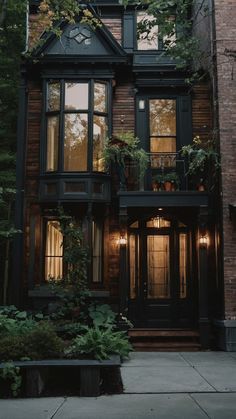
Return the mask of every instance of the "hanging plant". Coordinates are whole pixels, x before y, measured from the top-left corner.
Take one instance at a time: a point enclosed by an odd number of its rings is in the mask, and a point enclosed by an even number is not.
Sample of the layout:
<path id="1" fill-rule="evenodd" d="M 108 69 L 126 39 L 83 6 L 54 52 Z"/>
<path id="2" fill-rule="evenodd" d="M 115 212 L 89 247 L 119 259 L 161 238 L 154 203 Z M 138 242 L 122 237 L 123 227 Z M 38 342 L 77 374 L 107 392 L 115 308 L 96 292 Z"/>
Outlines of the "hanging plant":
<path id="1" fill-rule="evenodd" d="M 103 155 L 107 169 L 108 169 L 112 161 L 124 170 L 128 159 L 132 160 L 132 161 L 137 163 L 139 171 L 139 178 L 141 181 L 144 177 L 149 161 L 148 155 L 144 149 L 140 147 L 140 142 L 138 138 L 134 136 L 133 132 L 126 132 L 106 141 L 104 150 Z"/>

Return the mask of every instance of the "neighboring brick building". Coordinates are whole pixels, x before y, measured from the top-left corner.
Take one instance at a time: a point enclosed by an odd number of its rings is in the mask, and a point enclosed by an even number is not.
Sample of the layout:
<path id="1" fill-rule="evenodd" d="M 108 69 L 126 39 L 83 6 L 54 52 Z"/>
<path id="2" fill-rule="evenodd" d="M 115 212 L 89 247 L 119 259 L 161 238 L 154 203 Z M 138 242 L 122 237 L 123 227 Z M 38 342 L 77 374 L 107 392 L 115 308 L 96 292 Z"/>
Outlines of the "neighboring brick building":
<path id="1" fill-rule="evenodd" d="M 56 209 L 59 203 L 78 220 L 85 232 L 90 250 L 88 278 L 94 296 L 110 303 L 133 322 L 140 345 L 145 344 L 153 349 L 168 347 L 166 342 L 157 342 L 164 337 L 169 341 L 176 339 L 178 347 L 207 348 L 217 345 L 226 350 L 236 346 L 225 345 L 224 334 L 225 319 L 229 319 L 232 325 L 236 311 L 236 281 L 234 269 L 236 258 L 234 219 L 234 157 L 233 152 L 236 96 L 233 72 L 234 56 L 232 18 L 235 8 L 232 1 L 216 2 L 215 25 L 217 37 L 214 43 L 214 24 L 208 46 L 211 50 L 216 47 L 217 69 L 217 87 L 215 73 L 206 81 L 196 84 L 191 90 L 186 82 L 186 70 L 177 69 L 174 61 L 162 53 L 162 40 L 155 38 L 148 42 L 136 38 L 136 25 L 144 12 L 131 7 L 125 9 L 115 0 L 96 0 L 93 10 L 105 25 L 93 31 L 79 20 L 73 25 L 62 25 L 61 40 L 52 35 L 48 36 L 45 43 L 35 51 L 35 61 L 26 61 L 22 69 L 21 102 L 19 123 L 17 227 L 24 231 L 24 235 L 16 240 L 13 292 L 15 301 L 19 300 L 30 307 L 46 307 L 51 297 L 47 284 L 49 277 L 60 278 L 63 270 L 60 228 Z M 216 130 L 218 121 L 219 111 L 219 144 L 222 156 L 223 230 L 222 234 L 219 184 L 208 179 L 209 190 L 197 190 L 198 178 L 188 176 L 186 162 L 180 153 L 181 146 L 190 144 L 196 135 L 207 141 Z M 135 133 L 149 156 L 149 165 L 143 182 L 139 182 L 137 171 L 131 164 L 119 180 L 116 169 L 107 174 L 104 168 L 102 154 L 105 138 L 121 136 L 128 131 Z M 161 175 L 164 179 L 176 175 L 178 187 L 168 190 L 153 181 Z M 37 21 L 37 1 L 30 1 L 30 24 Z M 214 14 L 207 17 L 208 23 L 214 23 Z M 150 342 L 142 342 L 147 334 Z M 22 271 L 22 279 L 17 274 Z"/>
<path id="2" fill-rule="evenodd" d="M 224 333 L 226 337 L 226 348 L 231 348 L 236 349 L 236 226 L 235 222 L 236 200 L 236 49 L 235 45 L 236 35 L 236 2 L 232 0 L 215 0 L 214 5 L 215 9 L 213 14 L 215 35 L 214 36 L 214 48 L 216 68 L 215 79 L 215 99 L 218 127 L 218 134 L 221 159 L 221 169 L 222 225 L 222 259 L 224 288 L 222 291 L 222 317 L 223 321 L 219 323 L 221 331 L 221 347 L 225 349 Z"/>

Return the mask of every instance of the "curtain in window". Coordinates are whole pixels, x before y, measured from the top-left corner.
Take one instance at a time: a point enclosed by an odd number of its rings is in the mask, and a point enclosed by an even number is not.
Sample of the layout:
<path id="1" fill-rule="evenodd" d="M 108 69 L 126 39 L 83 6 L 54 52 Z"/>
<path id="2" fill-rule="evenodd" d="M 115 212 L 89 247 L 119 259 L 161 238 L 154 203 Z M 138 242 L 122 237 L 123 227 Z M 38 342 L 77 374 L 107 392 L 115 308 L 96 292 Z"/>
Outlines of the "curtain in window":
<path id="1" fill-rule="evenodd" d="M 63 250 L 62 246 L 63 238 L 62 234 L 60 230 L 60 225 L 58 221 L 52 220 L 47 222 L 46 237 L 46 241 L 45 264 L 45 280 L 49 280 L 50 278 L 57 279 L 61 278 L 63 273 L 63 259 L 62 261 L 63 254 Z"/>
<path id="2" fill-rule="evenodd" d="M 92 250 L 93 248 L 92 256 L 93 261 L 92 259 L 93 270 L 92 268 L 93 273 L 92 282 L 97 283 L 103 282 L 102 281 L 102 225 L 94 221 L 92 223 Z"/>

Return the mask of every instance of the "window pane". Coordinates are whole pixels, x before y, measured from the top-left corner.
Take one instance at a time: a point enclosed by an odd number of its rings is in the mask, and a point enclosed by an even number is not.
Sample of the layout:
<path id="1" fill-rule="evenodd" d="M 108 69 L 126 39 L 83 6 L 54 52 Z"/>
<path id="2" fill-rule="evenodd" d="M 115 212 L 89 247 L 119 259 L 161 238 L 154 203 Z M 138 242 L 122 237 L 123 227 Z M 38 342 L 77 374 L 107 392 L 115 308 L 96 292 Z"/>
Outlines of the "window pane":
<path id="1" fill-rule="evenodd" d="M 56 82 L 52 83 L 48 83 L 48 87 L 47 104 L 47 110 L 50 111 L 56 111 L 60 109 L 60 83 Z"/>
<path id="2" fill-rule="evenodd" d="M 155 228 L 161 228 L 170 227 L 171 225 L 170 221 L 160 216 L 155 216 L 157 217 L 154 217 L 146 223 L 146 227 Z"/>
<path id="3" fill-rule="evenodd" d="M 137 276 L 139 271 L 139 267 L 138 242 L 138 236 L 132 235 L 130 235 L 129 240 L 129 253 L 130 273 L 130 298 L 132 299 L 136 298 L 136 281 L 138 281 L 138 280 Z"/>
<path id="4" fill-rule="evenodd" d="M 169 240 L 169 236 L 160 235 L 156 236 L 148 236 L 147 239 L 148 263 L 148 292 L 147 297 L 151 299 L 154 298 L 170 298 L 170 267 Z"/>
<path id="5" fill-rule="evenodd" d="M 102 282 L 102 225 L 93 221 L 92 226 L 92 235 L 93 255 L 93 276 L 92 281 L 96 283 L 98 283 Z"/>
<path id="6" fill-rule="evenodd" d="M 65 121 L 64 158 L 64 171 L 87 171 L 87 163 L 88 133 L 88 121 L 87 114 L 65 114 Z"/>
<path id="7" fill-rule="evenodd" d="M 183 233 L 182 232 L 179 236 L 179 265 L 180 285 L 180 298 L 186 298 L 186 294 L 187 290 L 186 291 L 187 277 L 187 235 Z"/>
<path id="8" fill-rule="evenodd" d="M 156 137 L 150 139 L 150 151 L 154 153 L 175 153 L 176 151 L 176 137 Z"/>
<path id="9" fill-rule="evenodd" d="M 57 116 L 47 117 L 47 159 L 46 170 L 49 171 L 56 171 L 58 168 L 58 150 L 59 128 L 59 117 Z"/>
<path id="10" fill-rule="evenodd" d="M 106 104 L 107 99 L 106 90 L 106 85 L 101 83 L 95 83 L 94 86 L 94 110 L 97 111 L 102 112 L 106 112 L 107 110 L 107 102 Z"/>
<path id="11" fill-rule="evenodd" d="M 107 118 L 99 116 L 94 116 L 93 131 L 93 171 L 104 171 L 105 169 L 103 154 L 105 140 L 107 136 L 108 129 L 107 124 Z"/>
<path id="12" fill-rule="evenodd" d="M 65 109 L 78 110 L 87 110 L 88 108 L 88 83 L 65 83 Z"/>
<path id="13" fill-rule="evenodd" d="M 48 280 L 51 278 L 57 279 L 61 278 L 63 273 L 62 270 L 63 265 L 62 261 L 63 251 L 62 245 L 63 241 L 63 237 L 60 229 L 60 225 L 58 221 L 53 220 L 53 221 L 47 221 L 46 238 L 45 265 L 45 279 Z"/>
<path id="14" fill-rule="evenodd" d="M 176 101 L 169 99 L 155 99 L 150 101 L 150 136 L 176 136 Z"/>
<path id="15" fill-rule="evenodd" d="M 150 25 L 151 22 L 156 19 L 152 16 L 148 15 L 144 12 L 138 12 L 137 15 L 137 46 L 138 50 L 157 50 L 158 48 L 158 26 L 156 25 L 152 27 Z M 148 32 L 144 29 L 148 27 L 150 28 Z"/>

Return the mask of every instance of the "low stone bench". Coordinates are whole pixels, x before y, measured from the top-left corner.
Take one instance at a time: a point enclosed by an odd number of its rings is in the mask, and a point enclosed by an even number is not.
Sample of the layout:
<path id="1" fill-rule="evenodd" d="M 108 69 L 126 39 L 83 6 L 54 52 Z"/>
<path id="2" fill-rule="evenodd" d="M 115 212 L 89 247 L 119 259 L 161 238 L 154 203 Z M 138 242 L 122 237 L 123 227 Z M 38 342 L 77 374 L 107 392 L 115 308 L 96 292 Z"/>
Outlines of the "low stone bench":
<path id="1" fill-rule="evenodd" d="M 80 390 L 80 396 L 91 397 L 91 396 L 95 397 L 100 395 L 100 388 L 101 368 L 108 367 L 120 367 L 121 363 L 119 356 L 115 355 L 110 358 L 111 359 L 101 361 L 88 359 L 77 359 L 67 360 L 63 359 L 53 360 L 25 361 L 17 361 L 13 362 L 14 366 L 24 369 L 26 373 L 26 396 L 31 397 L 39 397 L 44 389 L 49 373 L 49 368 L 58 368 L 63 367 L 74 368 L 78 368 L 78 382 Z M 0 369 L 4 368 L 4 363 L 0 363 Z"/>

